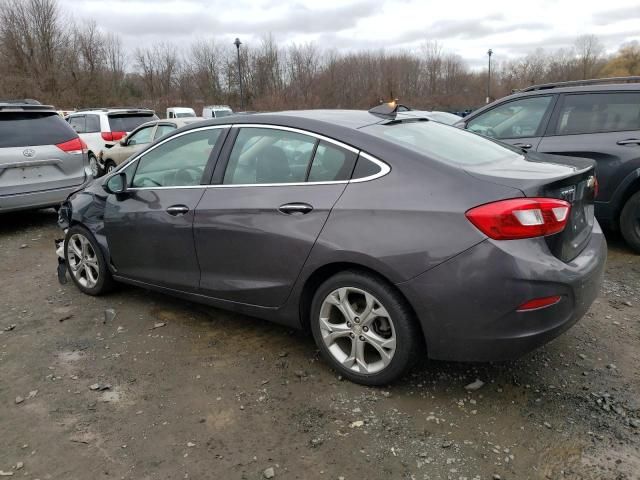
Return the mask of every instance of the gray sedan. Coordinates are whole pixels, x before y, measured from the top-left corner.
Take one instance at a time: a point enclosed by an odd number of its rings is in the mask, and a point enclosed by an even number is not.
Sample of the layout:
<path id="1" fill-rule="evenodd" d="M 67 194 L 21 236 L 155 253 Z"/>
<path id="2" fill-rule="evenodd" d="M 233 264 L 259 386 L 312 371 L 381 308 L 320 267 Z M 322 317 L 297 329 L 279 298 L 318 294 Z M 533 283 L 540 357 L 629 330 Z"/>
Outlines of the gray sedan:
<path id="1" fill-rule="evenodd" d="M 592 212 L 595 192 L 594 163 L 590 160 L 526 154 L 477 135 L 422 118 L 400 118 L 395 108 L 382 106 L 369 111 L 296 111 L 212 120 L 181 128 L 157 141 L 63 204 L 59 223 L 66 233 L 63 254 L 76 287 L 91 296 L 106 293 L 116 280 L 311 331 L 323 356 L 339 373 L 356 382 L 381 386 L 400 377 L 420 355 L 446 360 L 485 361 L 516 358 L 554 338 L 581 318 L 594 300 L 601 284 L 606 255 L 606 242 Z"/>

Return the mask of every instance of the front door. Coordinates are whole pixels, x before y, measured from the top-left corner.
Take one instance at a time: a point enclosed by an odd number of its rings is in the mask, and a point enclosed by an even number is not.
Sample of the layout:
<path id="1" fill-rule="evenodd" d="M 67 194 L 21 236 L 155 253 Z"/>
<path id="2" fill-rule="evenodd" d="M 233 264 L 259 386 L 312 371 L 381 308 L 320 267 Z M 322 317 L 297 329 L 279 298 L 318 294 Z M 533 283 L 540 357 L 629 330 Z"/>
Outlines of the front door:
<path id="1" fill-rule="evenodd" d="M 198 286 L 200 274 L 195 248 L 192 228 L 195 209 L 204 192 L 203 175 L 209 161 L 214 161 L 212 152 L 217 142 L 221 140 L 223 128 L 208 128 L 189 131 L 170 138 L 147 151 L 123 170 L 127 174 L 129 187 L 126 193 L 108 196 L 105 211 L 105 229 L 112 262 L 120 276 L 152 284 L 183 290 L 195 290 Z"/>
<path id="2" fill-rule="evenodd" d="M 225 167 L 221 161 L 217 168 L 224 169 L 221 183 L 206 190 L 197 208 L 194 225 L 196 246 L 202 274 L 200 285 L 202 293 L 213 297 L 241 303 L 271 307 L 277 307 L 285 302 L 332 208 L 344 190 L 353 169 L 357 152 L 305 133 L 289 129 L 263 126 L 259 127 L 243 127 L 239 131 Z"/>

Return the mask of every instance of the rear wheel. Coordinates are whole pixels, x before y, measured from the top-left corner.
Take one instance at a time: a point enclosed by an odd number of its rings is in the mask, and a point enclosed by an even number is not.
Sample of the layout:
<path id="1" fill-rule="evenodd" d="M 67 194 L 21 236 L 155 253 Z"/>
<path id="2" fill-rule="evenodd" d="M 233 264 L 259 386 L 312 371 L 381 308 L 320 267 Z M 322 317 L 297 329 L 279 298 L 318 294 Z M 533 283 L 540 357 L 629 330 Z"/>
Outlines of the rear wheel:
<path id="1" fill-rule="evenodd" d="M 113 285 L 113 280 L 99 246 L 91 233 L 83 227 L 75 226 L 68 230 L 65 240 L 65 257 L 72 279 L 78 288 L 83 292 L 90 295 L 100 295 L 110 290 Z"/>
<path id="2" fill-rule="evenodd" d="M 330 278 L 319 287 L 313 299 L 311 310 L 311 327 L 315 341 L 326 360 L 338 371 L 352 381 L 366 385 L 385 385 L 401 377 L 417 358 L 418 351 L 421 344 L 420 335 L 413 314 L 402 297 L 385 281 L 365 272 L 345 271 Z"/>
<path id="3" fill-rule="evenodd" d="M 638 253 L 640 253 L 640 192 L 637 192 L 629 198 L 625 204 L 620 215 L 620 226 L 621 232 L 628 245 Z"/>
<path id="4" fill-rule="evenodd" d="M 95 156 L 92 152 L 88 154 L 89 166 L 92 176 L 95 178 L 98 178 L 104 174 L 104 173 Z"/>

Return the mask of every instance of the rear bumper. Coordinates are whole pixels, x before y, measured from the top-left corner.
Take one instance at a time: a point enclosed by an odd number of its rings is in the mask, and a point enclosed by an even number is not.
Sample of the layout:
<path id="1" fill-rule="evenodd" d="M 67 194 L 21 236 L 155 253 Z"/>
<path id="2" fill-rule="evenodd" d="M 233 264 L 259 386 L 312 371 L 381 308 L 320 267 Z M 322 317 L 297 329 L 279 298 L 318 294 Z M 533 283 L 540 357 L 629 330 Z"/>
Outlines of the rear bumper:
<path id="1" fill-rule="evenodd" d="M 22 210 L 44 208 L 53 206 L 57 206 L 67 198 L 70 194 L 80 189 L 85 183 L 77 185 L 58 189 L 45 190 L 36 192 L 21 193 L 9 195 L 0 195 L 0 213 Z"/>
<path id="2" fill-rule="evenodd" d="M 412 304 L 422 325 L 430 358 L 460 361 L 493 361 L 514 359 L 548 342 L 568 329 L 584 315 L 597 296 L 602 282 L 606 257 L 606 242 L 599 225 L 596 221 L 589 243 L 579 255 L 567 264 L 550 255 L 544 239 L 505 241 L 486 240 L 435 268 L 409 281 L 397 285 Z M 517 312 L 518 307 L 531 299 L 558 295 L 562 298 L 557 304 L 533 311 Z"/>

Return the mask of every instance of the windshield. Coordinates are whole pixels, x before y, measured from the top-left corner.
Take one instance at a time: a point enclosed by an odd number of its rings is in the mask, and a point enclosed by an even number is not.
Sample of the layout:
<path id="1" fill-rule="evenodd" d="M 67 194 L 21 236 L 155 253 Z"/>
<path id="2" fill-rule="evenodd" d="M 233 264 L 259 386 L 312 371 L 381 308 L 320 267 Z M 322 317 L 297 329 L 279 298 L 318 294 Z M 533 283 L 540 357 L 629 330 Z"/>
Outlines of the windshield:
<path id="1" fill-rule="evenodd" d="M 195 117 L 195 115 L 194 113 L 186 112 L 184 113 L 176 113 L 176 118 L 186 118 Z"/>
<path id="2" fill-rule="evenodd" d="M 228 110 L 218 110 L 214 112 L 217 119 L 219 117 L 223 117 L 230 116 L 232 113 L 232 111 Z"/>
<path id="3" fill-rule="evenodd" d="M 414 151 L 425 156 L 441 162 L 460 166 L 475 165 L 507 160 L 514 160 L 522 157 L 522 155 L 493 141 L 467 131 L 433 121 L 407 121 L 399 123 L 377 124 L 364 127 L 361 130 L 379 137 L 397 145 Z"/>

